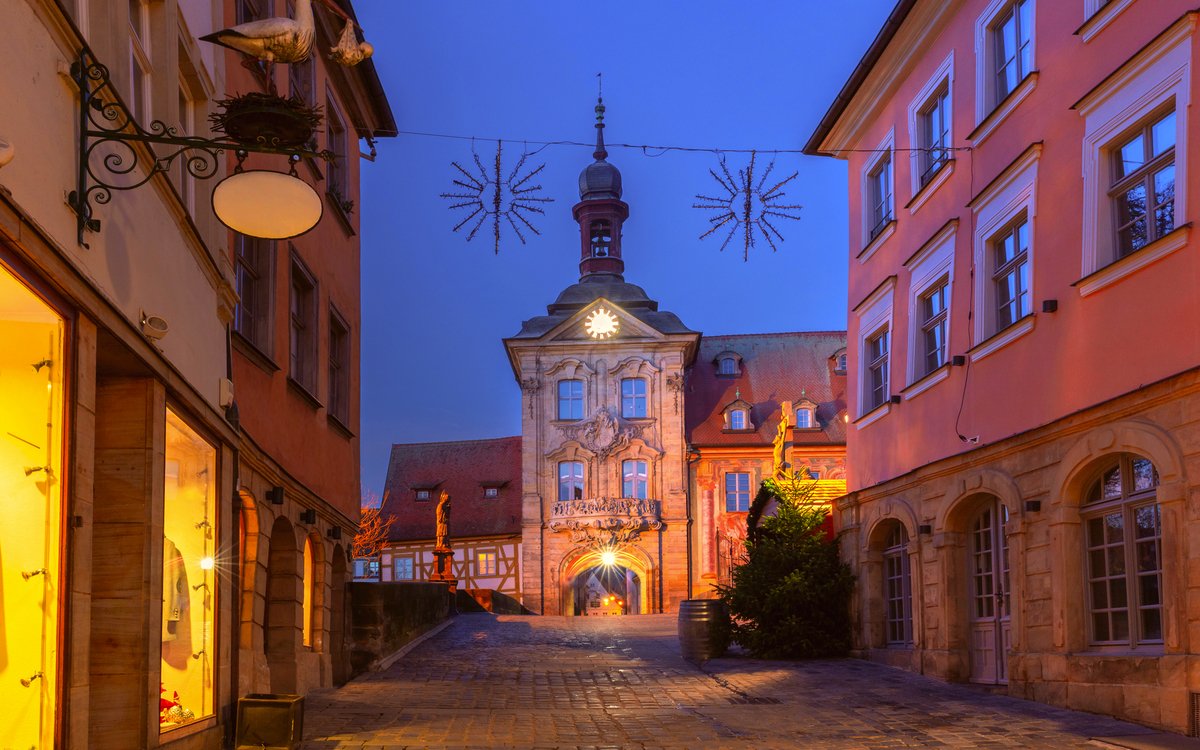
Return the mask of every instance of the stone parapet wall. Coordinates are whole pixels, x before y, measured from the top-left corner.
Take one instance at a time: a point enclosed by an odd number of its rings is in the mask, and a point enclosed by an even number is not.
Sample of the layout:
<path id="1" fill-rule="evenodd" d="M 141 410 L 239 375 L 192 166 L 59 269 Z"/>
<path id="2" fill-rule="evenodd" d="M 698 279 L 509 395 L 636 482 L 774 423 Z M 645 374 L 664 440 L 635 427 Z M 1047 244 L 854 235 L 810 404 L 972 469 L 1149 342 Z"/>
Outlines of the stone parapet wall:
<path id="1" fill-rule="evenodd" d="M 446 620 L 452 615 L 454 598 L 446 584 L 439 583 L 401 582 L 354 582 L 349 585 L 352 618 L 350 662 L 353 676 L 370 670 L 396 651 Z"/>

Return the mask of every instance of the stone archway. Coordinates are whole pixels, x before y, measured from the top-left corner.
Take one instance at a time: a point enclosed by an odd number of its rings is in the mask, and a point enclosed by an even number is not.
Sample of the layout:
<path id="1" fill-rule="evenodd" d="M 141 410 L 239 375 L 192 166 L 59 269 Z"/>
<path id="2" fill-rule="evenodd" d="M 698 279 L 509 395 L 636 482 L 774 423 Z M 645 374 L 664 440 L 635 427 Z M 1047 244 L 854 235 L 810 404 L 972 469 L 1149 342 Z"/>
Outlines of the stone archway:
<path id="1" fill-rule="evenodd" d="M 581 548 L 564 557 L 559 570 L 560 612 L 566 615 L 576 614 L 576 582 L 579 577 L 597 569 L 623 569 L 636 577 L 637 595 L 636 613 L 650 613 L 654 611 L 655 582 L 652 562 L 641 549 L 631 544 L 618 545 L 602 548 L 593 547 Z M 612 555 L 611 562 L 605 562 L 608 554 Z M 629 611 L 633 614 L 634 610 L 631 604 Z"/>
<path id="2" fill-rule="evenodd" d="M 269 542 L 267 596 L 264 620 L 264 646 L 270 675 L 271 693 L 296 694 L 298 685 L 297 662 L 303 640 L 302 609 L 303 564 L 301 550 L 292 524 L 283 516 L 274 521 Z"/>
<path id="3" fill-rule="evenodd" d="M 348 570 L 346 552 L 340 545 L 335 545 L 332 559 L 330 589 L 330 601 L 329 648 L 331 657 L 332 679 L 334 686 L 341 685 L 350 679 L 351 669 L 346 637 L 349 628 L 347 618 L 348 606 Z"/>

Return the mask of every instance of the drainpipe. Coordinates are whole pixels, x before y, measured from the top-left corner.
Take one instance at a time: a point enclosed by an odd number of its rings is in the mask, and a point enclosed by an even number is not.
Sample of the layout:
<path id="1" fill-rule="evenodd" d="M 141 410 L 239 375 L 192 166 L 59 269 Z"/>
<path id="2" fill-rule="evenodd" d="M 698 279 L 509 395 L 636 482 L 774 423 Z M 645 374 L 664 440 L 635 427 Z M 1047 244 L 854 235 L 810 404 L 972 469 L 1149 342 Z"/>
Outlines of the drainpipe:
<path id="1" fill-rule="evenodd" d="M 230 661 L 231 677 L 231 710 L 236 720 L 236 708 L 240 693 L 240 608 L 243 584 L 240 546 L 237 542 L 241 520 L 240 485 L 240 454 L 239 445 L 235 444 L 232 449 L 232 516 L 234 540 L 230 545 L 233 576 L 233 591 L 231 613 L 232 624 Z M 225 412 L 226 419 L 240 439 L 240 419 L 236 400 Z M 230 327 L 227 323 L 227 377 L 232 384 L 232 343 Z"/>
<path id="2" fill-rule="evenodd" d="M 692 516 L 693 486 L 693 464 L 701 460 L 700 452 L 690 444 L 685 447 L 685 457 L 687 484 L 686 503 L 687 545 L 687 588 L 689 600 L 693 598 L 694 561 L 693 556 L 693 526 L 694 522 Z"/>

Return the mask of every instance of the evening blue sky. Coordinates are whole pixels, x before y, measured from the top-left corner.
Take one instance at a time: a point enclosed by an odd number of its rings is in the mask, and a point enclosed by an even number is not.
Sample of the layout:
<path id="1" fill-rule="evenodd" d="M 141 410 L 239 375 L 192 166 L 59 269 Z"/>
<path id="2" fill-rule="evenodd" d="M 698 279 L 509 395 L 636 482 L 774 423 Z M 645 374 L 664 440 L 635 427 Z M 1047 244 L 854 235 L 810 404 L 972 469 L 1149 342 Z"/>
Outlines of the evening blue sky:
<path id="1" fill-rule="evenodd" d="M 594 142 L 595 74 L 602 71 L 608 142 L 716 148 L 800 149 L 894 6 L 892 0 L 757 2 L 413 2 L 358 0 L 355 5 L 400 130 L 472 136 L 485 165 L 495 156 L 495 138 Z M 471 242 L 451 229 L 462 219 L 439 194 L 454 190 L 452 162 L 471 163 L 471 141 L 403 135 L 379 141 L 377 162 L 362 162 L 362 383 L 361 454 L 363 487 L 381 489 L 392 443 L 477 439 L 519 434 L 521 397 L 501 342 L 578 280 L 579 238 L 570 208 L 578 201 L 577 174 L 593 160 L 590 147 L 549 146 L 526 163 L 546 166 L 536 179 L 551 202 L 524 245 L 506 228 L 498 256 L 486 228 Z M 706 213 L 692 208 L 695 194 L 720 190 L 708 172 L 719 164 L 716 154 L 670 152 L 652 158 L 635 149 L 610 149 L 609 161 L 621 170 L 630 213 L 622 235 L 627 277 L 693 329 L 710 335 L 847 328 L 847 172 L 845 162 L 790 153 L 776 157 L 776 175 L 800 174 L 787 188 L 787 202 L 803 205 L 801 220 L 778 223 L 786 240 L 775 253 L 761 241 L 743 263 L 741 244 L 697 239 L 707 229 Z M 513 166 L 523 147 L 505 143 L 506 168 Z M 730 168 L 744 167 L 748 154 L 727 154 Z"/>

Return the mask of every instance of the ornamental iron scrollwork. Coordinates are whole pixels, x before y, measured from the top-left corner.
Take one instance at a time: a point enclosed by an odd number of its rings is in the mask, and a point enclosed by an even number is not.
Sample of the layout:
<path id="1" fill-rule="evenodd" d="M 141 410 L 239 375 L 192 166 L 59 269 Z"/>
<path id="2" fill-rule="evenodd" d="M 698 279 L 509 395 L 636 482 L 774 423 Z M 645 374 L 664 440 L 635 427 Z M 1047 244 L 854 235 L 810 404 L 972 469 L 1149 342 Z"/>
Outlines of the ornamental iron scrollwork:
<path id="1" fill-rule="evenodd" d="M 78 216 L 78 243 L 85 248 L 84 232 L 100 232 L 100 221 L 93 217 L 93 204 L 109 204 L 115 191 L 130 191 L 145 185 L 157 175 L 169 173 L 176 160 L 182 158 L 185 171 L 195 179 L 210 179 L 218 175 L 219 155 L 231 148 L 237 152 L 239 163 L 234 172 L 241 171 L 241 163 L 249 152 L 287 155 L 292 170 L 301 158 L 320 159 L 330 162 L 337 157 L 330 151 L 312 151 L 282 148 L 273 143 L 242 143 L 228 137 L 212 139 L 184 135 L 160 120 L 151 121 L 148 129 L 143 127 L 125 105 L 113 85 L 108 68 L 97 60 L 88 48 L 84 47 L 79 60 L 71 65 L 71 77 L 79 88 L 80 98 L 77 188 L 68 195 L 68 203 Z M 151 150 L 150 145 L 168 146 L 168 153 L 160 155 Z M 145 170 L 144 176 L 134 173 L 140 166 Z M 144 153 L 141 147 L 150 153 L 143 165 Z M 123 182 L 118 178 L 131 176 L 130 180 Z"/>

